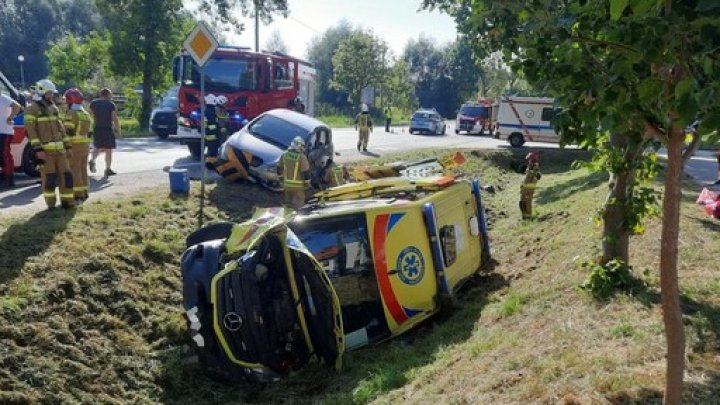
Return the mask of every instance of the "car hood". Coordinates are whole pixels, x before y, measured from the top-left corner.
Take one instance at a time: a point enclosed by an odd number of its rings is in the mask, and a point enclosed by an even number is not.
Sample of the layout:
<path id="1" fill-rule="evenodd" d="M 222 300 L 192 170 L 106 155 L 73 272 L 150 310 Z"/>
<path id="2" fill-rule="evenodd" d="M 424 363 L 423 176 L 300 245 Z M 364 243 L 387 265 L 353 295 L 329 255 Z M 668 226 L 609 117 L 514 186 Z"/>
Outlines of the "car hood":
<path id="1" fill-rule="evenodd" d="M 231 136 L 226 142 L 228 144 L 236 149 L 249 152 L 261 159 L 265 164 L 272 163 L 276 163 L 286 148 L 284 148 L 278 145 L 252 135 L 245 127 Z"/>
<path id="2" fill-rule="evenodd" d="M 221 347 L 232 363 L 256 371 L 266 369 L 281 374 L 298 369 L 313 361 L 319 361 L 340 368 L 344 345 L 340 305 L 334 289 L 321 265 L 288 227 L 283 207 L 258 210 L 250 220 L 235 225 L 223 245 L 230 261 L 212 277 L 211 292 L 216 335 Z M 233 331 L 222 325 L 229 315 L 244 322 L 244 327 Z M 286 345 L 295 345 L 303 355 L 285 355 Z M 272 339 L 288 335 L 288 330 L 299 335 L 287 342 Z"/>

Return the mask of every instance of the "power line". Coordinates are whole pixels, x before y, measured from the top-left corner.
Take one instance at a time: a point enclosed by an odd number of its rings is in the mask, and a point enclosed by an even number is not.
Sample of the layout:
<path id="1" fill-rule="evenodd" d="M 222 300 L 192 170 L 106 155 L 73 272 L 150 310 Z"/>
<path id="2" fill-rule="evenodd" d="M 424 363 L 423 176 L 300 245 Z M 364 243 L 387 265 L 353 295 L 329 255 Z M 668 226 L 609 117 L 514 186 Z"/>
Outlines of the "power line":
<path id="1" fill-rule="evenodd" d="M 287 18 L 292 20 L 310 30 L 318 34 L 321 34 L 321 32 L 316 30 L 316 29 L 309 25 L 289 15 L 288 16 Z"/>

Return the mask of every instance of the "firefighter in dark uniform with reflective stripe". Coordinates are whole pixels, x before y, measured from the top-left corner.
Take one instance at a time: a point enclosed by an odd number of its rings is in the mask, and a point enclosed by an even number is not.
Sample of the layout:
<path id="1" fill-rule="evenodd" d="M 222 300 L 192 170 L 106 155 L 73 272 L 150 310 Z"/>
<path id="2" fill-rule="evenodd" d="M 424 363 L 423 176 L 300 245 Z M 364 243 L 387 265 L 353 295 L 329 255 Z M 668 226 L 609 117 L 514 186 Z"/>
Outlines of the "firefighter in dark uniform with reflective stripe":
<path id="1" fill-rule="evenodd" d="M 74 208 L 73 179 L 68 160 L 71 155 L 71 145 L 67 138 L 59 110 L 52 100 L 57 89 L 51 81 L 44 79 L 37 82 L 33 98 L 34 102 L 27 107 L 25 118 L 26 131 L 33 149 L 41 165 L 42 184 L 43 196 L 50 210 L 56 206 L 56 195 L 55 190 L 59 184 L 61 204 L 63 208 Z"/>
<path id="2" fill-rule="evenodd" d="M 537 182 L 541 177 L 539 166 L 539 155 L 535 152 L 529 152 L 526 157 L 527 167 L 525 174 L 525 178 L 521 187 L 521 198 L 519 204 L 523 219 L 528 219 L 532 218 L 532 202 Z"/>
<path id="3" fill-rule="evenodd" d="M 304 152 L 305 142 L 301 137 L 295 137 L 290 146 L 282 155 L 278 167 L 278 174 L 281 176 L 285 195 L 286 204 L 296 210 L 303 206 L 305 202 L 305 190 L 309 185 L 309 173 L 310 167 L 309 162 Z"/>
<path id="4" fill-rule="evenodd" d="M 89 145 L 92 141 L 92 137 L 89 136 L 91 121 L 89 113 L 85 111 L 82 104 L 84 99 L 82 92 L 76 88 L 71 88 L 66 91 L 64 95 L 68 109 L 65 122 L 70 142 L 72 146 L 72 156 L 69 160 L 70 167 L 73 174 L 73 192 L 76 203 L 80 203 L 84 201 L 89 197 L 88 192 L 88 167 Z"/>
<path id="5" fill-rule="evenodd" d="M 216 96 L 215 114 L 217 122 L 218 144 L 219 145 L 226 141 L 229 134 L 229 114 L 225 106 L 228 100 L 224 95 Z"/>
<path id="6" fill-rule="evenodd" d="M 206 134 L 205 138 L 207 150 L 206 153 L 206 164 L 209 169 L 214 169 L 218 157 L 219 141 L 218 137 L 219 133 L 218 126 L 218 122 L 216 112 L 216 104 L 217 98 L 211 94 L 206 96 L 205 97 L 205 108 L 204 117 L 206 125 Z"/>
<path id="7" fill-rule="evenodd" d="M 321 187 L 324 189 L 341 185 L 345 183 L 345 175 L 343 167 L 335 164 L 330 156 L 326 156 L 322 158 L 323 168 L 321 179 L 322 182 Z"/>

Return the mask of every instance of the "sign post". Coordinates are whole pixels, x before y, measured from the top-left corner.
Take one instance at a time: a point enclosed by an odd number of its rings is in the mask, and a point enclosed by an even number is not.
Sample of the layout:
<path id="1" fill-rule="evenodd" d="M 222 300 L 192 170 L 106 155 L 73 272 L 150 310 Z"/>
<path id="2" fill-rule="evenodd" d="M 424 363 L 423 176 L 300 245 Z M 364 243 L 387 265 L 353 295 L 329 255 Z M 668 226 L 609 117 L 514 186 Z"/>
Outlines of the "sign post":
<path id="1" fill-rule="evenodd" d="M 206 167 L 205 144 L 206 140 L 205 91 L 205 84 L 204 67 L 205 65 L 219 45 L 218 41 L 214 37 L 212 33 L 209 29 L 203 22 L 199 22 L 184 42 L 184 48 L 194 60 L 200 71 L 200 88 L 201 144 L 200 150 L 201 160 L 201 178 L 200 207 L 198 227 L 202 227 L 204 218 L 204 205 L 206 174 Z"/>

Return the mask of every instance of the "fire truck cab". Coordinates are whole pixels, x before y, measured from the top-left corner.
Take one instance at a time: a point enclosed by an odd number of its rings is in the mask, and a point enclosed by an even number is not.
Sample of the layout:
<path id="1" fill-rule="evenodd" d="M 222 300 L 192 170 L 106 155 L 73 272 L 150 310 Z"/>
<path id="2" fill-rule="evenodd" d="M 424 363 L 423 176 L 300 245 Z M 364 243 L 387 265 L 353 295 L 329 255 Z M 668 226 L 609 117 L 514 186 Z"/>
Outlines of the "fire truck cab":
<path id="1" fill-rule="evenodd" d="M 19 115 L 15 118 L 13 123 L 14 131 L 13 138 L 11 142 L 11 152 L 16 169 L 23 171 L 26 174 L 33 177 L 39 176 L 39 172 L 36 159 L 25 132 L 24 119 L 24 112 L 21 111 Z M 9 96 L 20 104 L 24 108 L 26 104 L 25 98 L 0 71 L 0 89 L 2 89 L 2 94 Z"/>
<path id="2" fill-rule="evenodd" d="M 264 112 L 278 108 L 292 108 L 297 97 L 301 97 L 305 106 L 305 114 L 314 115 L 314 96 L 316 72 L 310 63 L 278 52 L 253 52 L 246 48 L 227 46 L 220 46 L 202 69 L 206 95 L 223 96 L 227 99 L 225 106 L 229 114 L 228 135 L 238 130 L 246 123 Z M 201 69 L 188 54 L 184 53 L 173 59 L 173 79 L 179 83 L 178 98 L 178 128 L 177 135 L 169 137 L 186 143 L 193 157 L 200 158 L 200 125 L 202 115 L 200 109 L 200 81 Z"/>

